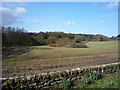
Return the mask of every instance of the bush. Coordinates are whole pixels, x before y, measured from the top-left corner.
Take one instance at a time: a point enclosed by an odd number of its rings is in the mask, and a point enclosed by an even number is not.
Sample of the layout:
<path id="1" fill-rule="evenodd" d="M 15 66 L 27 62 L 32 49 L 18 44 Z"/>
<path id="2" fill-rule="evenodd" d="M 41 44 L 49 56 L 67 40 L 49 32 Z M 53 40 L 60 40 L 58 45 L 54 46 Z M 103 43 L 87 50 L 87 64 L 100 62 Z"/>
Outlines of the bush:
<path id="1" fill-rule="evenodd" d="M 85 84 L 89 84 L 90 82 L 86 76 L 82 76 L 81 79 L 81 81 Z"/>
<path id="2" fill-rule="evenodd" d="M 51 44 L 56 42 L 57 40 L 57 38 L 55 37 L 48 37 L 48 39 L 46 41 L 47 44 Z"/>
<path id="3" fill-rule="evenodd" d="M 63 78 L 61 82 L 62 86 L 62 88 L 70 88 L 71 84 L 71 82 L 67 80 L 65 79 L 67 78 Z"/>
<path id="4" fill-rule="evenodd" d="M 86 39 L 82 36 L 80 35 L 77 35 L 74 40 L 75 43 L 80 43 Z"/>
<path id="5" fill-rule="evenodd" d="M 65 45 L 65 43 L 63 42 L 61 43 L 55 43 L 49 44 L 49 46 L 54 47 L 64 47 Z"/>
<path id="6" fill-rule="evenodd" d="M 95 71 L 91 71 L 89 74 L 91 79 L 98 80 L 100 77 L 101 76 L 99 72 Z"/>
<path id="7" fill-rule="evenodd" d="M 67 43 L 63 42 L 61 43 L 57 43 L 49 44 L 49 46 L 54 47 L 62 47 L 75 48 L 89 48 L 83 43 Z"/>
<path id="8" fill-rule="evenodd" d="M 70 43 L 72 44 L 68 47 L 73 48 L 89 48 L 83 43 Z"/>
<path id="9" fill-rule="evenodd" d="M 57 40 L 57 43 L 63 43 L 64 42 L 65 43 L 72 42 L 72 40 L 68 38 L 61 38 Z"/>

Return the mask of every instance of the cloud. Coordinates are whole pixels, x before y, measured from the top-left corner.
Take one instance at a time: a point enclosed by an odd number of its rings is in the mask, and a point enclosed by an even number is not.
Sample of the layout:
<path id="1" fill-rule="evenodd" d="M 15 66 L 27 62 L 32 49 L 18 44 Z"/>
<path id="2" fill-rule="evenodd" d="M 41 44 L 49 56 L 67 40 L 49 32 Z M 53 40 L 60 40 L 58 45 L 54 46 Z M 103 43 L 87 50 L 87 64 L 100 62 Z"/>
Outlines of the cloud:
<path id="1" fill-rule="evenodd" d="M 1 26 L 5 25 L 5 26 L 14 24 L 15 23 L 19 23 L 23 22 L 20 17 L 20 15 L 27 13 L 26 9 L 24 8 L 22 8 L 18 7 L 13 10 L 8 8 L 2 7 L 0 7 L 0 14 L 1 12 L 0 16 L 2 20 L 2 22 Z"/>
<path id="2" fill-rule="evenodd" d="M 33 20 L 32 23 L 40 23 L 40 21 L 38 20 Z"/>
<path id="3" fill-rule="evenodd" d="M 13 9 L 13 13 L 16 15 L 28 13 L 27 12 L 25 8 L 17 7 L 14 11 Z"/>
<path id="4" fill-rule="evenodd" d="M 9 12 L 12 11 L 8 8 L 0 8 L 0 11 L 5 12 Z"/>
<path id="5" fill-rule="evenodd" d="M 101 25 L 102 24 L 106 22 L 104 20 L 100 20 Z"/>
<path id="6" fill-rule="evenodd" d="M 108 4 L 107 5 L 108 8 L 118 7 L 118 2 L 112 2 Z"/>
<path id="7" fill-rule="evenodd" d="M 64 22 L 64 24 L 71 25 L 76 23 L 72 21 L 66 21 L 68 22 Z"/>
<path id="8" fill-rule="evenodd" d="M 3 2 L 2 5 L 2 7 L 11 8 L 22 7 L 26 5 L 28 3 L 22 2 Z"/>

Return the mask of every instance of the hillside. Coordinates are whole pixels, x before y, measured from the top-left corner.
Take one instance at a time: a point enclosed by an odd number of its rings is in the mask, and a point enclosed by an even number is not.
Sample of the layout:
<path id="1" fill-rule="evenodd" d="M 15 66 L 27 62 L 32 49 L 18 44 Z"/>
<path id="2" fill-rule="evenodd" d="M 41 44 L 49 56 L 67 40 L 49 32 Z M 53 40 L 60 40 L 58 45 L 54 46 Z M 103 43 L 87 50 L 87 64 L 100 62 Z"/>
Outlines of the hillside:
<path id="1" fill-rule="evenodd" d="M 105 39 L 108 39 L 109 41 L 110 37 L 104 36 L 106 35 L 96 34 L 95 36 Z"/>

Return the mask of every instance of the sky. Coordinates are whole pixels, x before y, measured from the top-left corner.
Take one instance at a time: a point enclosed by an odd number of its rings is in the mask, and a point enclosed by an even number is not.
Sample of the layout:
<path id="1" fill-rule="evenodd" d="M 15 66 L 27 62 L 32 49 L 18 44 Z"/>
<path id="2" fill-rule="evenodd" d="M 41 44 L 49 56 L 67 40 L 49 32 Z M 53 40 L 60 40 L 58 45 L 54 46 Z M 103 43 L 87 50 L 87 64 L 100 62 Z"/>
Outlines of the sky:
<path id="1" fill-rule="evenodd" d="M 5 26 L 9 26 L 23 28 L 29 32 L 37 32 L 44 31 L 42 32 L 51 31 L 53 32 L 56 31 L 68 33 L 88 34 L 102 34 L 110 37 L 113 36 L 117 36 L 118 34 L 118 3 L 116 2 L 15 2 L 3 2 L 2 5 L 2 7 L 0 7 L 0 17 L 2 17 L 2 25 Z"/>

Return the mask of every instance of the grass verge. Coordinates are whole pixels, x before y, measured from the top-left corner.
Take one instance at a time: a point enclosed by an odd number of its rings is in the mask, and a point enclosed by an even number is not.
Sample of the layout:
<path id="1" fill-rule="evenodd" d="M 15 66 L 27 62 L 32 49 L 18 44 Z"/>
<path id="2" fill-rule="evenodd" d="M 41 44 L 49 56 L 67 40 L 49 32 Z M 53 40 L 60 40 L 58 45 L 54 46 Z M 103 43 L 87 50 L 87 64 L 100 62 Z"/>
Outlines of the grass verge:
<path id="1" fill-rule="evenodd" d="M 118 78 L 120 74 L 118 72 L 114 72 L 116 73 L 106 74 L 100 79 L 98 80 L 92 80 L 91 84 L 85 84 L 83 83 L 79 80 L 73 82 L 73 85 L 75 85 L 71 88 L 120 88 L 119 86 L 120 82 L 120 80 Z"/>

